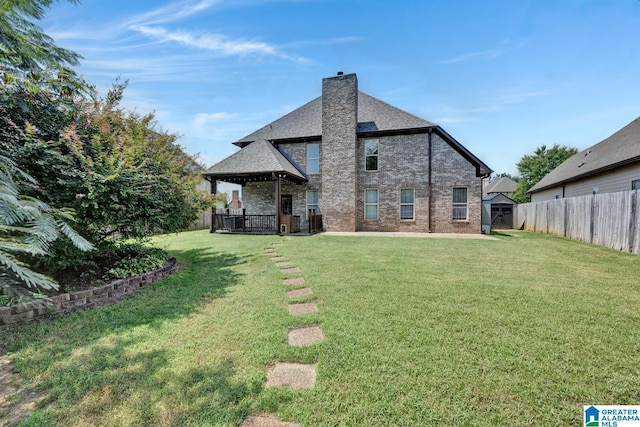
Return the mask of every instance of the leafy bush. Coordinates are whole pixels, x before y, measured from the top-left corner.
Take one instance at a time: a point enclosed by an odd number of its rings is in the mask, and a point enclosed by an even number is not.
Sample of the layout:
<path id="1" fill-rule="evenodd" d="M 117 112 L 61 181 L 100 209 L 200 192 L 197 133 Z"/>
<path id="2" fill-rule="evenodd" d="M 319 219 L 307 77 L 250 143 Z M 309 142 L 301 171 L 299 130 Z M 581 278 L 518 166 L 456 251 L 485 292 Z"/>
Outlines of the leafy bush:
<path id="1" fill-rule="evenodd" d="M 117 279 L 133 276 L 154 270 L 159 268 L 167 261 L 167 253 L 163 250 L 156 248 L 143 248 L 145 249 L 133 257 L 123 258 L 115 263 L 114 267 L 110 268 L 108 272 L 109 277 Z"/>

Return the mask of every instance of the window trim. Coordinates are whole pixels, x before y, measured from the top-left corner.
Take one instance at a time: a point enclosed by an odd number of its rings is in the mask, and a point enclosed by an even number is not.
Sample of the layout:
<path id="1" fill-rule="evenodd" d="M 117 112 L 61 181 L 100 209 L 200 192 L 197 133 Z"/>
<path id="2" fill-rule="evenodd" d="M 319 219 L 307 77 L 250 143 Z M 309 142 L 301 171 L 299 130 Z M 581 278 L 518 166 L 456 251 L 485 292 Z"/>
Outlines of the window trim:
<path id="1" fill-rule="evenodd" d="M 452 189 L 452 221 L 457 222 L 469 222 L 469 190 L 468 186 L 453 186 Z M 453 197 L 455 189 L 465 189 L 466 193 L 466 203 L 454 202 L 454 197 Z M 460 218 L 456 218 L 454 213 L 456 208 L 460 208 L 464 206 L 465 210 L 465 219 Z"/>
<path id="2" fill-rule="evenodd" d="M 379 157 L 380 145 L 378 139 L 364 139 L 364 164 L 365 168 L 364 168 L 366 172 L 375 172 L 379 170 Z M 371 142 L 375 142 L 376 146 L 376 153 L 368 155 L 367 152 L 367 144 Z M 375 163 L 376 169 L 369 169 L 367 159 L 370 157 L 375 157 L 376 161 Z"/>
<path id="3" fill-rule="evenodd" d="M 365 188 L 364 191 L 364 213 L 363 211 L 365 221 L 378 221 L 379 219 L 379 190 L 376 188 Z M 368 203 L 367 200 L 367 192 L 369 191 L 375 191 L 376 195 L 376 202 L 374 203 Z M 376 214 L 375 218 L 367 218 L 367 207 L 369 207 L 370 206 L 375 206 L 376 210 Z"/>
<path id="4" fill-rule="evenodd" d="M 309 218 L 309 214 L 310 206 L 315 206 L 316 208 L 316 214 L 320 214 L 319 199 L 319 191 L 316 189 L 308 189 L 310 190 L 306 190 L 306 216 L 307 220 Z M 314 204 L 309 204 L 309 193 L 316 193 L 316 203 Z"/>
<path id="5" fill-rule="evenodd" d="M 311 142 L 313 143 L 307 143 L 306 146 L 306 170 L 308 174 L 319 174 L 320 172 L 320 144 L 316 142 Z M 318 152 L 317 157 L 310 157 L 309 154 L 309 146 L 310 146 L 313 145 L 317 146 L 317 150 Z M 317 160 L 317 171 L 315 172 L 311 172 L 309 166 L 309 161 L 312 160 Z"/>
<path id="6" fill-rule="evenodd" d="M 400 209 L 399 216 L 401 221 L 415 221 L 415 187 L 404 187 L 400 189 Z M 403 203 L 402 198 L 402 193 L 407 190 L 410 190 L 412 193 L 411 203 Z M 403 218 L 403 214 L 402 210 L 403 206 L 411 206 L 411 214 L 412 212 L 411 218 Z"/>

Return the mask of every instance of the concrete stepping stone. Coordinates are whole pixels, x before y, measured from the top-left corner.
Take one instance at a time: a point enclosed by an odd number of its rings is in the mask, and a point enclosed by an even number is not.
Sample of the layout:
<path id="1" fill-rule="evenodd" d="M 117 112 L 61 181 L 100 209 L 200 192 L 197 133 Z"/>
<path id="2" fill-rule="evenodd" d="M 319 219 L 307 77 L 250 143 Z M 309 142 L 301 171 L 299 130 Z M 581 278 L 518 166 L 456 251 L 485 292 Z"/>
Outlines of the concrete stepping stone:
<path id="1" fill-rule="evenodd" d="M 296 423 L 285 422 L 278 420 L 272 416 L 250 416 L 242 423 L 241 427 L 300 427 L 300 425 Z"/>
<path id="2" fill-rule="evenodd" d="M 276 363 L 275 365 L 267 370 L 267 379 L 266 386 L 301 388 L 312 388 L 314 387 L 317 375 L 317 364 Z"/>
<path id="3" fill-rule="evenodd" d="M 284 273 L 300 273 L 301 271 L 302 270 L 298 267 L 292 267 L 294 268 L 281 269 L 281 272 Z"/>
<path id="4" fill-rule="evenodd" d="M 298 289 L 287 292 L 287 296 L 290 298 L 294 298 L 299 297 L 311 295 L 313 294 L 313 292 L 311 288 L 300 288 L 302 289 Z"/>
<path id="5" fill-rule="evenodd" d="M 318 311 L 318 307 L 315 303 L 311 302 L 312 303 L 290 304 L 288 305 L 288 309 L 289 313 L 293 315 L 297 315 L 313 313 Z"/>
<path id="6" fill-rule="evenodd" d="M 284 261 L 287 259 L 283 256 L 274 256 L 276 257 L 272 257 L 269 259 L 276 262 L 280 261 Z"/>
<path id="7" fill-rule="evenodd" d="M 281 262 L 276 262 L 276 264 L 275 265 L 279 267 L 284 267 L 293 265 L 293 262 L 289 261 L 279 261 Z"/>
<path id="8" fill-rule="evenodd" d="M 325 339 L 323 332 L 319 326 L 309 326 L 307 327 L 297 328 L 289 331 L 288 336 L 288 343 L 293 346 L 300 347 L 315 344 Z"/>
<path id="9" fill-rule="evenodd" d="M 283 279 L 282 282 L 285 285 L 296 285 L 303 284 L 305 281 L 303 277 L 297 277 L 293 278 Z"/>

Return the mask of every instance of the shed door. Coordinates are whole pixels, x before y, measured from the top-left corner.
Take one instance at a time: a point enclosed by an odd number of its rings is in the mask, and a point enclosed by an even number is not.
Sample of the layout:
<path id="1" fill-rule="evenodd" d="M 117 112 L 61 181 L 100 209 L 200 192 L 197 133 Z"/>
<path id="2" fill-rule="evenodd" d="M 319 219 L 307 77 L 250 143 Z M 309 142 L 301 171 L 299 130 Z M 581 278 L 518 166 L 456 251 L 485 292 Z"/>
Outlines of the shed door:
<path id="1" fill-rule="evenodd" d="M 513 229 L 513 204 L 497 203 L 499 204 L 491 204 L 491 227 L 495 229 Z"/>

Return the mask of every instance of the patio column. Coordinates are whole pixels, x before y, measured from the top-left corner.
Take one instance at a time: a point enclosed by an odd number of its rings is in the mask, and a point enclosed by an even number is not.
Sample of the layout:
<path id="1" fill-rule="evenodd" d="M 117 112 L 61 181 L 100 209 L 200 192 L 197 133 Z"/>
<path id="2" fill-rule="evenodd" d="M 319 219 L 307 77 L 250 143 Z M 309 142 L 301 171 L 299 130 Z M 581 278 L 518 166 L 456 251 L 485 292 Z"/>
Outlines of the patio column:
<path id="1" fill-rule="evenodd" d="M 214 204 L 211 209 L 211 220 L 210 233 L 214 233 L 216 231 L 215 227 L 215 223 L 216 205 Z M 217 181 L 215 178 L 211 178 L 210 182 L 211 184 L 210 192 L 213 196 L 217 194 Z"/>
<path id="2" fill-rule="evenodd" d="M 276 179 L 276 222 L 275 220 L 276 228 L 276 234 L 279 234 L 280 230 L 281 203 L 281 178 L 278 174 L 277 177 L 275 173 L 273 175 Z"/>

